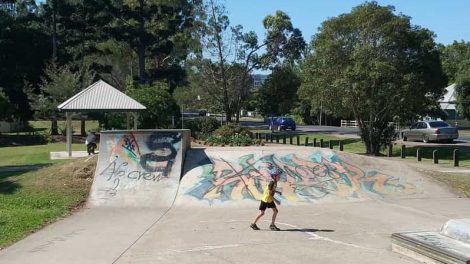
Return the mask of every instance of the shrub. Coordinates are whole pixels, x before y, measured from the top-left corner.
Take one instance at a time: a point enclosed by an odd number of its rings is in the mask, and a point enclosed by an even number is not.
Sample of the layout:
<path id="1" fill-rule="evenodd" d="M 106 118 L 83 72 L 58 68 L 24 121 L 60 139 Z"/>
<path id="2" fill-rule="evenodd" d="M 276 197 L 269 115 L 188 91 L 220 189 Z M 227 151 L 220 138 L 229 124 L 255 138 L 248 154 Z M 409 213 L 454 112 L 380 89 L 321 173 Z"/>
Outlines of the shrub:
<path id="1" fill-rule="evenodd" d="M 236 124 L 229 124 L 221 127 L 216 130 L 215 130 L 213 134 L 216 135 L 224 137 L 230 137 L 230 136 L 238 134 L 247 136 L 251 137 L 252 135 L 251 131 L 248 128 L 240 126 Z"/>
<path id="2" fill-rule="evenodd" d="M 52 137 L 51 136 L 50 131 L 46 130 L 42 131 L 41 130 L 38 134 L 39 140 L 41 142 L 48 143 L 52 141 Z"/>
<path id="3" fill-rule="evenodd" d="M 249 129 L 235 124 L 228 124 L 230 125 L 225 125 L 214 131 L 211 135 L 207 137 L 206 141 L 217 145 L 244 146 L 253 144 L 252 134 Z"/>
<path id="4" fill-rule="evenodd" d="M 213 132 L 220 127 L 220 125 L 216 118 L 212 117 L 202 117 L 200 118 L 193 119 L 185 121 L 184 122 L 184 127 L 191 130 L 191 135 L 196 138 L 199 139 L 204 140 L 208 138 L 212 132 Z"/>

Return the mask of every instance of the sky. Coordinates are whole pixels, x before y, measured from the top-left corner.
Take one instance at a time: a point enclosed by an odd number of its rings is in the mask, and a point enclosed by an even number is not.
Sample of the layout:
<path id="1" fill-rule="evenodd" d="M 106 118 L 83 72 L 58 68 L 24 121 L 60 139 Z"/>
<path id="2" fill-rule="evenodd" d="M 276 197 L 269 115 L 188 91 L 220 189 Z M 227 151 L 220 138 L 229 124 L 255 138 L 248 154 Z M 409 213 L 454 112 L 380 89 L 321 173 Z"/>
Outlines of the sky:
<path id="1" fill-rule="evenodd" d="M 365 2 L 357 0 L 227 0 L 220 2 L 225 4 L 231 24 L 232 25 L 242 25 L 245 32 L 253 30 L 257 33 L 261 40 L 264 36 L 264 30 L 262 25 L 262 21 L 265 16 L 274 14 L 277 10 L 281 10 L 288 14 L 294 26 L 301 30 L 305 40 L 309 43 L 313 35 L 318 32 L 321 23 L 329 18 L 337 16 L 341 14 L 350 12 L 352 8 Z M 446 45 L 451 43 L 455 40 L 470 41 L 470 0 L 378 0 L 379 5 L 391 5 L 395 7 L 395 13 L 405 15 L 411 17 L 411 23 L 432 30 L 436 35 L 435 41 Z"/>

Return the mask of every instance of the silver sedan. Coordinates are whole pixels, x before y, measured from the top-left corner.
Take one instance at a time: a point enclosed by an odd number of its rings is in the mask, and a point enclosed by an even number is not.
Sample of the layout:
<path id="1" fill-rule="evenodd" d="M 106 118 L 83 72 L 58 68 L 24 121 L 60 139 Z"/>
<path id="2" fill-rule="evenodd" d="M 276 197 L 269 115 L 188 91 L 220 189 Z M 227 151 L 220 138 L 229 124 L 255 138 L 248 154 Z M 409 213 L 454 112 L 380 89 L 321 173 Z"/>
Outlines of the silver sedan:
<path id="1" fill-rule="evenodd" d="M 420 121 L 413 124 L 409 129 L 402 131 L 403 142 L 408 140 L 413 141 L 421 141 L 425 143 L 433 141 L 451 142 L 459 137 L 457 128 L 451 126 L 447 123 L 443 121 Z"/>

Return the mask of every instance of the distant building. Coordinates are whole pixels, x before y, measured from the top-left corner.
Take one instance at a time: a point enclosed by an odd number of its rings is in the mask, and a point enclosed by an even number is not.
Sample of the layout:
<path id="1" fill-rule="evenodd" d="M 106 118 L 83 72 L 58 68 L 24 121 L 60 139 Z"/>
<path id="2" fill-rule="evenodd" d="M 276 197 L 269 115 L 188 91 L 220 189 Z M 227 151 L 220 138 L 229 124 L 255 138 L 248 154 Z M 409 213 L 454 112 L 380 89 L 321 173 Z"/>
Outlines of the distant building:
<path id="1" fill-rule="evenodd" d="M 0 10 L 5 12 L 11 16 L 12 16 L 15 14 L 16 8 L 15 0 L 4 0 L 0 2 Z"/>
<path id="2" fill-rule="evenodd" d="M 456 85 L 455 83 L 445 88 L 446 93 L 445 91 L 444 97 L 439 100 L 440 105 L 441 109 L 447 113 L 449 121 L 450 120 L 454 120 L 459 119 L 458 114 L 456 110 L 456 93 L 455 91 Z"/>
<path id="3" fill-rule="evenodd" d="M 253 81 L 253 88 L 254 90 L 258 90 L 263 86 L 264 82 L 268 76 L 269 75 L 263 74 L 254 74 L 252 75 Z"/>

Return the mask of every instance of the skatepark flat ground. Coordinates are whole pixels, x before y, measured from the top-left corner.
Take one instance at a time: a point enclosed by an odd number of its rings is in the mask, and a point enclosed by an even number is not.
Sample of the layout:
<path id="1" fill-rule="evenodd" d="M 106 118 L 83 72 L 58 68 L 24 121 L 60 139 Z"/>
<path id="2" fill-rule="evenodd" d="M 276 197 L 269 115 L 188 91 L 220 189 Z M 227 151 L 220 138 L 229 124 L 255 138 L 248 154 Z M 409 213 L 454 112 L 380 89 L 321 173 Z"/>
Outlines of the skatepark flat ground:
<path id="1" fill-rule="evenodd" d="M 267 231 L 272 212 L 268 212 L 259 224 L 261 230 L 255 231 L 248 226 L 257 213 L 257 203 L 253 203 L 253 208 L 191 208 L 179 207 L 171 208 L 162 218 L 163 210 L 86 209 L 71 217 L 47 227 L 12 246 L 0 254 L 0 263 L 45 263 L 228 263 L 419 263 L 411 259 L 391 251 L 390 235 L 395 232 L 430 230 L 438 230 L 444 222 L 451 218 L 470 218 L 470 204 L 468 199 L 449 197 L 441 197 L 435 199 L 423 198 L 419 199 L 371 200 L 357 202 L 329 203 L 305 206 L 297 206 L 281 207 L 277 222 L 282 231 Z"/>
<path id="2" fill-rule="evenodd" d="M 133 168 L 122 173 L 117 165 L 111 170 L 109 164 L 119 164 L 127 154 L 117 148 L 127 134 L 109 134 L 109 149 L 101 154 L 95 180 L 92 195 L 86 208 L 33 234 L 0 252 L 0 264 L 52 263 L 89 264 L 122 263 L 358 263 L 419 263 L 414 260 L 391 251 L 391 233 L 411 231 L 436 231 L 449 219 L 470 218 L 470 199 L 460 198 L 451 191 L 402 163 L 347 154 L 336 155 L 329 150 L 306 148 L 213 148 L 206 150 L 190 150 L 186 156 L 184 176 L 180 184 L 174 185 L 178 178 L 172 175 L 180 173 L 181 154 L 175 156 L 169 178 L 156 181 L 136 181 L 140 167 L 129 159 L 123 164 Z M 277 224 L 282 231 L 268 231 L 272 211 L 268 210 L 259 224 L 261 231 L 252 230 L 249 226 L 259 211 L 257 199 L 246 198 L 247 193 L 256 195 L 255 176 L 259 177 L 264 163 L 269 157 L 288 169 L 297 164 L 306 168 L 315 162 L 308 157 L 319 158 L 320 153 L 324 159 L 330 174 L 321 176 L 323 180 L 330 178 L 328 187 L 337 187 L 328 191 L 328 195 L 302 201 L 295 195 L 288 197 L 279 208 Z M 317 184 L 305 188 L 304 194 L 321 195 L 326 186 Z M 145 153 L 144 134 L 134 134 L 140 150 Z M 287 193 L 295 184 L 288 174 L 282 190 Z M 205 179 L 213 176 L 212 182 L 222 189 L 208 188 Z M 173 147 L 178 150 L 184 147 L 177 140 Z M 180 134 L 168 134 L 164 136 L 173 140 Z M 244 188 L 232 187 L 243 180 Z M 222 191 L 227 201 L 221 201 L 219 196 Z M 145 174 L 146 179 L 154 179 L 152 174 Z M 149 162 L 143 164 L 153 166 L 157 163 Z M 220 179 L 220 172 L 228 178 Z"/>

